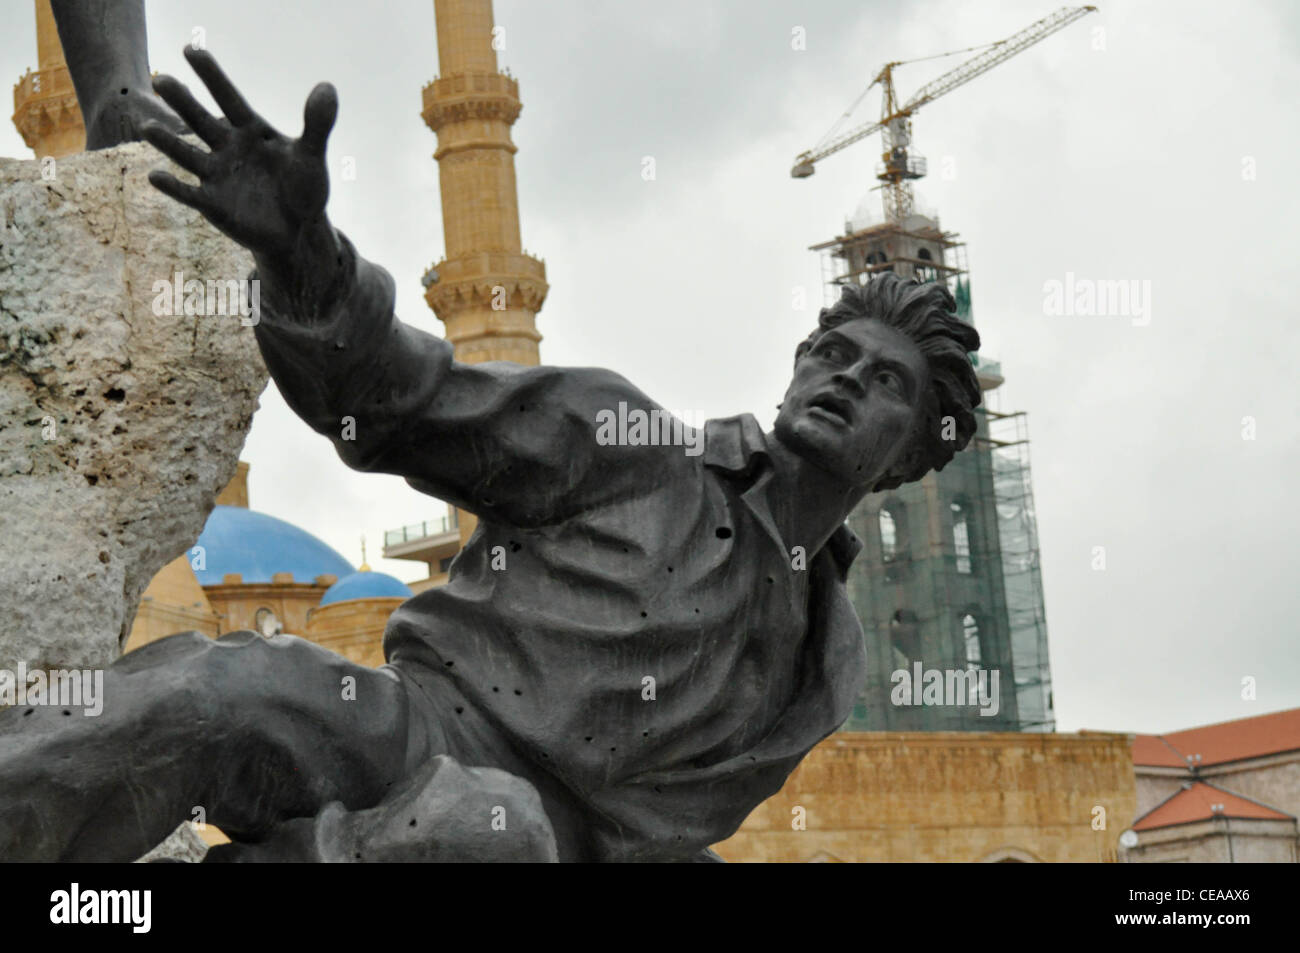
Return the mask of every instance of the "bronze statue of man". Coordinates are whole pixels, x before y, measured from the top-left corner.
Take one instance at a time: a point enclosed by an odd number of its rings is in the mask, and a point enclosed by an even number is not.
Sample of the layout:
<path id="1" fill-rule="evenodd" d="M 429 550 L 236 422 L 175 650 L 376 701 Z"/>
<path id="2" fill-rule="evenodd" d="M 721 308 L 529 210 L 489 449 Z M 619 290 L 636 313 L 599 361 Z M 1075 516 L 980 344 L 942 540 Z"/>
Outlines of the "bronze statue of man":
<path id="1" fill-rule="evenodd" d="M 354 469 L 402 475 L 414 487 L 475 514 L 480 524 L 442 586 L 419 593 L 393 613 L 384 638 L 386 666 L 366 669 L 299 638 L 238 633 L 214 641 L 192 632 L 169 637 L 123 657 L 106 673 L 104 713 L 96 719 L 62 717 L 56 709 L 10 710 L 0 715 L 0 855 L 15 859 L 134 859 L 199 807 L 244 850 L 286 843 L 283 830 L 306 830 L 289 856 L 347 815 L 414 803 L 435 762 L 506 772 L 536 789 L 560 860 L 688 860 L 701 858 L 779 787 L 807 752 L 845 721 L 864 680 L 864 639 L 843 582 L 859 546 L 843 521 L 864 494 L 915 480 L 944 465 L 972 438 L 980 392 L 968 355 L 979 343 L 944 287 L 883 275 L 845 292 L 796 351 L 794 373 L 771 434 L 748 415 L 706 422 L 698 455 L 672 445 L 612 445 L 597 439 L 597 420 L 617 408 L 660 409 L 624 378 L 608 370 L 456 363 L 450 344 L 396 320 L 392 277 L 363 258 L 327 218 L 326 141 L 338 111 L 334 87 L 320 83 L 308 96 L 302 137 L 283 137 L 254 112 L 206 50 L 184 52 L 226 116 L 212 117 L 173 77 L 159 77 L 154 88 L 207 148 L 156 123 L 143 126 L 144 138 L 200 181 L 190 186 L 159 170 L 150 181 L 252 252 L 263 291 L 257 341 L 284 399 Z M 411 837 L 427 833 L 411 809 Z M 486 826 L 491 818 L 476 815 L 455 823 Z"/>

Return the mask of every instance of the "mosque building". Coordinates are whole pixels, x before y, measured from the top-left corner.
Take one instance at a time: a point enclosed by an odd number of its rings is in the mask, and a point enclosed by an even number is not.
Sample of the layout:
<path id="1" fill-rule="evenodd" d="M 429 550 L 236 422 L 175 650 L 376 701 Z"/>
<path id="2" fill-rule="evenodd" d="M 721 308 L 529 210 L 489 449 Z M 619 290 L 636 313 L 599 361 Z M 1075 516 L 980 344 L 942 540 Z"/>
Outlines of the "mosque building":
<path id="1" fill-rule="evenodd" d="M 214 638 L 232 631 L 253 630 L 267 636 L 284 633 L 302 636 L 365 666 L 383 664 L 382 635 L 390 613 L 413 594 L 412 589 L 392 576 L 371 570 L 364 562 L 356 569 L 338 552 L 308 532 L 292 524 L 249 508 L 247 486 L 248 464 L 240 462 L 235 477 L 221 493 L 195 545 L 162 569 L 145 589 L 126 647 L 127 652 L 178 631 L 195 630 Z"/>

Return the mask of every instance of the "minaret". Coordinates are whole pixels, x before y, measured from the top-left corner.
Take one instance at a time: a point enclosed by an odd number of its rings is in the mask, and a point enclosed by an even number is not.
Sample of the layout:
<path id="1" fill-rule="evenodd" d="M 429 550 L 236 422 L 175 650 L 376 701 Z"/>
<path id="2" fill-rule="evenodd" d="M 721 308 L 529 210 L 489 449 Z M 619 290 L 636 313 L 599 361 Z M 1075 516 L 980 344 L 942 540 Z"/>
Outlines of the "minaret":
<path id="1" fill-rule="evenodd" d="M 511 129 L 521 110 L 517 80 L 497 69 L 491 0 L 434 0 L 440 75 L 423 89 L 423 119 L 436 132 L 446 256 L 425 274 L 426 300 L 444 326 L 457 360 L 468 363 L 499 360 L 534 366 L 540 362 L 535 318 L 548 290 L 543 262 L 522 252 Z M 459 515 L 462 546 L 472 532 L 476 522 L 471 514 Z"/>
<path id="2" fill-rule="evenodd" d="M 28 70 L 15 85 L 13 121 L 27 146 L 33 149 L 37 158 L 48 156 L 58 158 L 84 151 L 85 139 L 84 122 L 64 56 L 49 0 L 35 0 L 38 64 L 37 71 Z"/>

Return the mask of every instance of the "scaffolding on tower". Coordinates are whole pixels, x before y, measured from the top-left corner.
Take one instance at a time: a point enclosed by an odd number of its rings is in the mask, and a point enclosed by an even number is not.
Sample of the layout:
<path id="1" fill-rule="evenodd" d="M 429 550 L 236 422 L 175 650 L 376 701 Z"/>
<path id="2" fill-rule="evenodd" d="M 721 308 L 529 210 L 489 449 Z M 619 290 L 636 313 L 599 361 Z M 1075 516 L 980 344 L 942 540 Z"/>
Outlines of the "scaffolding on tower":
<path id="1" fill-rule="evenodd" d="M 987 436 L 976 439 L 976 450 L 986 450 L 991 458 L 1004 596 L 1010 639 L 1018 717 L 1023 731 L 1053 731 L 1055 726 L 1044 597 L 1041 579 L 1037 525 L 1032 486 L 1027 415 L 1023 412 L 1004 414 L 984 409 Z"/>

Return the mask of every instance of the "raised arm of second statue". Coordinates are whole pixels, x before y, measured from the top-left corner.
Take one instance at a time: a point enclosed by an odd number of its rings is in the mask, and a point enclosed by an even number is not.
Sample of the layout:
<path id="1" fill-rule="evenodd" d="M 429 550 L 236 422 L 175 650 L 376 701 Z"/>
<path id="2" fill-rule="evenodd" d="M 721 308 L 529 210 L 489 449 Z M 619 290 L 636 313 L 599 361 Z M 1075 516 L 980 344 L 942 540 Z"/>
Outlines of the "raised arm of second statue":
<path id="1" fill-rule="evenodd" d="M 595 439 L 597 417 L 623 404 L 648 410 L 656 405 L 619 375 L 607 370 L 456 363 L 448 342 L 402 323 L 393 315 L 394 283 L 387 271 L 363 259 L 324 214 L 329 189 L 324 150 L 339 107 L 331 85 L 316 85 L 306 102 L 304 134 L 297 141 L 281 135 L 253 111 L 207 51 L 186 48 L 185 55 L 225 113 L 224 120 L 211 116 L 174 77 L 159 76 L 154 88 L 211 150 L 206 151 L 155 124 L 144 128 L 145 139 L 200 180 L 193 187 L 160 170 L 150 174 L 151 183 L 170 196 L 200 211 L 212 224 L 253 253 L 261 286 L 261 313 L 255 332 L 263 357 L 286 403 L 314 429 L 332 440 L 341 458 L 352 468 L 402 475 L 416 488 L 476 514 L 522 526 L 547 524 L 604 500 L 625 496 L 648 464 L 644 453 L 632 460 L 627 450 Z M 663 473 L 690 462 L 684 454 L 664 452 Z"/>

